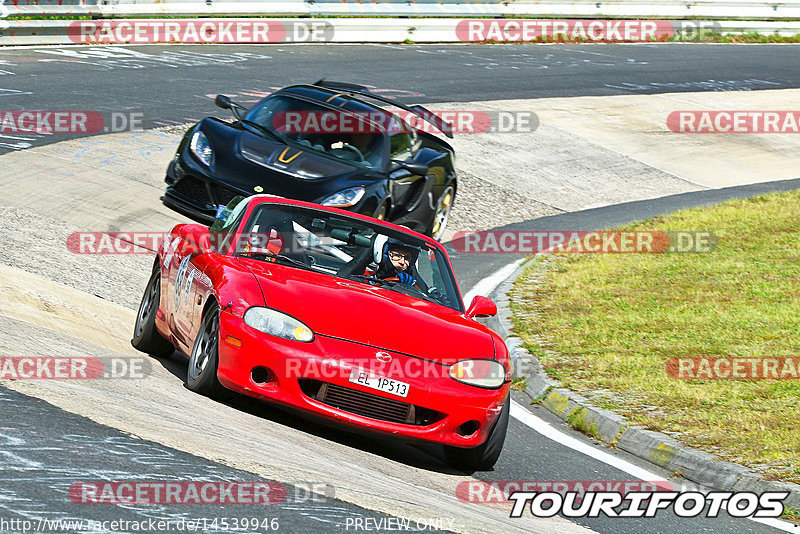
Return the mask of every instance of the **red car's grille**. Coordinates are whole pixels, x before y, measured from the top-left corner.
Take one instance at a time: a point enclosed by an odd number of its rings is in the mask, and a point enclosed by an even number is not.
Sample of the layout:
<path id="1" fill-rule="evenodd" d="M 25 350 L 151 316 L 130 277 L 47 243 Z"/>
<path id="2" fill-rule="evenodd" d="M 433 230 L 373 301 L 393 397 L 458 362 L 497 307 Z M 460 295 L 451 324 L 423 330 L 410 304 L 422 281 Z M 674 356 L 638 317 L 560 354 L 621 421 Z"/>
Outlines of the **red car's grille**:
<path id="1" fill-rule="evenodd" d="M 306 395 L 334 408 L 347 412 L 382 421 L 423 426 L 431 424 L 445 417 L 445 414 L 392 399 L 382 397 L 365 392 L 313 379 L 300 379 L 300 385 L 302 390 Z"/>
<path id="2" fill-rule="evenodd" d="M 408 423 L 409 413 L 411 405 L 405 403 L 332 384 L 326 384 L 322 395 L 317 400 L 341 410 L 375 419 L 398 423 Z"/>

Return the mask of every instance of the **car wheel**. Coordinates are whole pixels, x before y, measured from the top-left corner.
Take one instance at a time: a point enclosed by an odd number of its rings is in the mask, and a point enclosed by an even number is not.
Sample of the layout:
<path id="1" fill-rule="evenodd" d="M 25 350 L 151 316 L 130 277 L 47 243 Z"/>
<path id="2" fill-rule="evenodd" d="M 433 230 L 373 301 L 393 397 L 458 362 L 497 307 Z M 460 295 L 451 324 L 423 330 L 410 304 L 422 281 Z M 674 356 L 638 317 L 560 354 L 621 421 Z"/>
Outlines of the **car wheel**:
<path id="1" fill-rule="evenodd" d="M 203 319 L 194 343 L 188 365 L 186 384 L 191 391 L 214 398 L 222 397 L 224 388 L 220 383 L 217 377 L 218 361 L 219 329 L 219 307 L 213 304 L 206 312 Z"/>
<path id="2" fill-rule="evenodd" d="M 385 202 L 381 204 L 381 205 L 378 209 L 373 216 L 375 219 L 382 220 L 386 220 L 386 219 L 388 215 L 388 204 Z"/>
<path id="3" fill-rule="evenodd" d="M 160 302 L 161 276 L 160 268 L 156 266 L 149 280 L 141 301 L 138 312 L 131 344 L 135 349 L 155 356 L 162 357 L 170 355 L 174 350 L 174 346 L 157 331 L 155 324 L 155 318 Z"/>
<path id="4" fill-rule="evenodd" d="M 510 395 L 504 405 L 501 413 L 490 432 L 486 441 L 480 446 L 473 448 L 461 448 L 449 446 L 444 446 L 445 459 L 449 465 L 457 469 L 470 472 L 477 471 L 487 471 L 492 469 L 501 454 L 508 427 L 510 407 Z"/>
<path id="5" fill-rule="evenodd" d="M 441 240 L 448 222 L 452 207 L 455 193 L 454 188 L 450 185 L 440 197 L 432 220 L 428 234 L 434 239 Z"/>

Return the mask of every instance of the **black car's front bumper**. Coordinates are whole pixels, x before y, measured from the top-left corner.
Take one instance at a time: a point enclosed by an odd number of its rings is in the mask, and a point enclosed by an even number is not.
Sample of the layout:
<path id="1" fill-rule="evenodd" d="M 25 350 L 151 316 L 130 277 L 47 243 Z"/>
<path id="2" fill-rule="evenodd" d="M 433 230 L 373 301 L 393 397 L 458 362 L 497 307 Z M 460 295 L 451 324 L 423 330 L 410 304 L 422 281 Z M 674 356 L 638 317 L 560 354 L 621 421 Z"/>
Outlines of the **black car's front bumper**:
<path id="1" fill-rule="evenodd" d="M 167 194 L 161 197 L 162 203 L 169 208 L 194 220 L 210 226 L 215 219 L 215 214 L 211 215 L 204 211 L 202 211 L 178 198 Z"/>
<path id="2" fill-rule="evenodd" d="M 254 193 L 245 192 L 184 173 L 179 178 L 175 173 L 175 166 L 171 163 L 165 181 L 168 186 L 165 194 L 161 199 L 166 206 L 205 224 L 213 223 L 219 205 L 226 205 L 237 196 L 248 196 Z"/>
<path id="3" fill-rule="evenodd" d="M 257 191 L 243 191 L 216 182 L 197 169 L 180 165 L 183 160 L 179 158 L 170 163 L 165 180 L 167 187 L 165 195 L 161 197 L 162 203 L 166 206 L 195 220 L 204 224 L 211 225 L 215 219 L 218 206 L 227 204 L 237 196 L 242 196 L 246 197 L 258 193 Z M 377 209 L 382 197 L 380 184 L 376 183 L 367 187 L 368 192 L 356 205 L 345 209 L 351 211 L 372 216 Z M 318 202 L 323 199 L 299 198 L 311 202 Z M 263 191 L 266 193 L 273 193 L 283 197 L 280 192 Z M 330 192 L 326 191 L 322 198 L 329 196 Z"/>

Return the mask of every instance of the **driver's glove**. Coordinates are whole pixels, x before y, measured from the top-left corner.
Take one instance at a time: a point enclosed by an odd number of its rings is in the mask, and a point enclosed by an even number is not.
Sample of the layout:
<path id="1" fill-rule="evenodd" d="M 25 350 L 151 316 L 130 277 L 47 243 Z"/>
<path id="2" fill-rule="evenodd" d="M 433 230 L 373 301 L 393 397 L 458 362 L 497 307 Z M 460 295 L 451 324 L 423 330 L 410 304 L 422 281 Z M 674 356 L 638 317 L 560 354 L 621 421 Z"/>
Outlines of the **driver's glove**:
<path id="1" fill-rule="evenodd" d="M 402 284 L 413 286 L 417 283 L 416 279 L 410 274 L 403 272 L 401 272 L 396 275 Z"/>

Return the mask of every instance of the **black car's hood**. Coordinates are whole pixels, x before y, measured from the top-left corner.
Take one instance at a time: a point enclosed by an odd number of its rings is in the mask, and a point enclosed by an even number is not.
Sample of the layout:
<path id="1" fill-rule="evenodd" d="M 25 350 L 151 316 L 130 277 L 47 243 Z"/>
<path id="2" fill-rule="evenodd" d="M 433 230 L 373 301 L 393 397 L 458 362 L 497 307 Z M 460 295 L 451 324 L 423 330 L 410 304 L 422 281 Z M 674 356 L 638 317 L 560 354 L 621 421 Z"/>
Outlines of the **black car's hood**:
<path id="1" fill-rule="evenodd" d="M 380 179 L 380 173 L 323 156 L 296 145 L 290 146 L 279 141 L 252 132 L 240 126 L 212 118 L 205 118 L 197 127 L 207 136 L 214 151 L 214 162 L 210 174 L 226 185 L 248 194 L 265 193 L 314 202 L 340 190 Z"/>
<path id="2" fill-rule="evenodd" d="M 240 136 L 238 149 L 241 156 L 245 159 L 255 164 L 274 171 L 287 174 L 301 180 L 318 179 L 350 173 L 357 170 L 356 166 L 334 160 L 297 147 L 293 147 L 243 131 Z"/>

